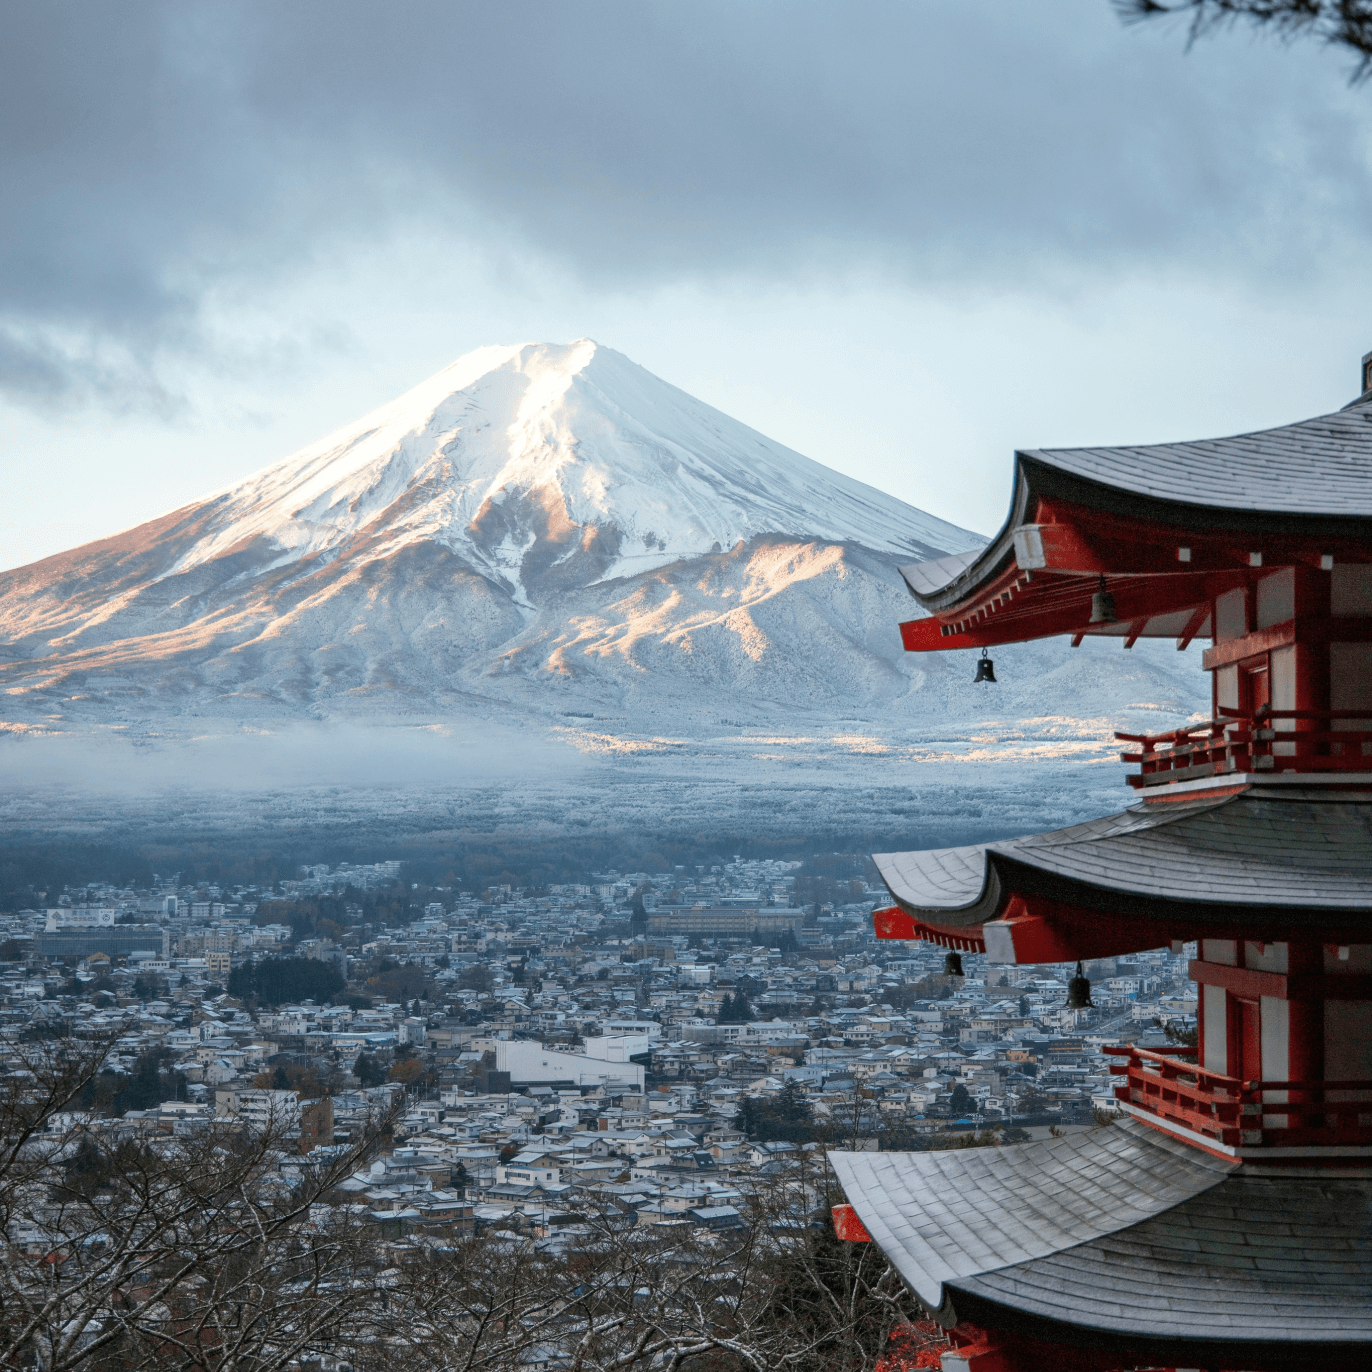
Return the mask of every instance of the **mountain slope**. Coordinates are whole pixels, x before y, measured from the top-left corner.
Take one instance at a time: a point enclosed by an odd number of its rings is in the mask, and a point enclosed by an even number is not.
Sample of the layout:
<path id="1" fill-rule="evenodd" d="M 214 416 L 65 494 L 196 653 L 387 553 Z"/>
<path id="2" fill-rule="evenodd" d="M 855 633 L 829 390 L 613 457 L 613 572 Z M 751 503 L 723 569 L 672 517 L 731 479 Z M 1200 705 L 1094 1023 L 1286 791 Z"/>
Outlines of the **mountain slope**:
<path id="1" fill-rule="evenodd" d="M 575 344 L 485 348 L 468 355 L 391 404 L 214 498 L 213 530 L 182 556 L 177 571 L 266 536 L 292 561 L 364 534 L 380 535 L 379 554 L 419 539 L 437 541 L 512 586 L 588 555 L 604 579 L 731 547 L 761 533 L 803 533 L 833 542 L 856 541 L 890 553 L 978 547 L 983 540 L 803 457 L 665 383 L 613 351 L 583 339 Z M 588 581 L 584 557 L 572 579 Z"/>
<path id="2" fill-rule="evenodd" d="M 480 744 L 511 738 L 550 759 L 560 751 L 637 761 L 653 753 L 708 776 L 755 777 L 803 764 L 861 787 L 878 755 L 931 765 L 950 755 L 978 764 L 1028 752 L 1065 761 L 1106 757 L 1111 726 L 1170 725 L 1202 705 L 1203 677 L 1174 653 L 1065 652 L 1057 642 L 1003 651 L 998 688 L 970 690 L 971 664 L 963 654 L 906 655 L 896 625 L 915 611 L 895 563 L 974 548 L 983 540 L 790 451 L 591 342 L 480 349 L 376 412 L 236 485 L 132 530 L 0 576 L 0 733 L 83 735 L 93 728 L 131 740 L 203 739 L 224 726 L 235 736 L 279 735 L 296 721 L 421 726 Z M 319 730 L 299 747 L 329 761 L 335 735 Z"/>
<path id="3" fill-rule="evenodd" d="M 199 695 L 199 705 L 268 701 L 293 709 L 393 692 L 437 701 L 512 669 L 525 675 L 537 643 L 552 645 L 539 669 L 556 681 L 637 644 L 630 656 L 644 672 L 685 664 L 687 676 L 730 690 L 755 676 L 763 637 L 745 605 L 768 600 L 821 574 L 840 581 L 873 574 L 844 566 L 850 549 L 905 558 L 976 547 L 980 539 L 794 453 L 654 377 L 616 352 L 583 342 L 478 349 L 387 406 L 227 490 L 133 530 L 0 576 L 0 669 L 13 702 L 122 700 L 154 711 Z M 687 566 L 693 592 L 670 595 L 608 643 L 597 643 L 592 623 L 652 597 Z M 716 643 L 727 662 L 710 671 L 694 644 Z M 645 640 L 656 636 L 663 649 L 648 667 Z"/>

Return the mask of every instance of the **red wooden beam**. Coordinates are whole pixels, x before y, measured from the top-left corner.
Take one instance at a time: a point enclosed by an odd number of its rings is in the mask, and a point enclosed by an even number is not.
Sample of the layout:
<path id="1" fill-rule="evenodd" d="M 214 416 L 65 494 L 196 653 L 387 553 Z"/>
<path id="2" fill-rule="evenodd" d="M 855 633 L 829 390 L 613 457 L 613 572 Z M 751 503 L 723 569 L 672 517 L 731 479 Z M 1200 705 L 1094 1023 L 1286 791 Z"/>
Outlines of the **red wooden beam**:
<path id="1" fill-rule="evenodd" d="M 1253 940 L 1252 925 L 1193 922 L 1181 911 L 1165 918 L 1144 917 L 1134 912 L 1117 914 L 1077 905 L 1045 895 L 1026 894 L 1010 889 L 997 916 L 981 924 L 937 926 L 896 905 L 873 911 L 875 937 L 896 940 L 921 940 L 956 951 L 986 952 L 995 965 L 1028 965 L 1081 960 L 1139 952 L 1199 938 Z M 1302 983 L 1295 995 L 1301 998 L 1319 995 L 1329 999 L 1372 1000 L 1372 973 L 1331 973 L 1321 978 L 1318 992 Z M 1341 946 L 1356 942 L 1365 935 L 1330 924 L 1310 936 Z M 1196 961 L 1192 974 L 1201 980 L 1197 968 L 1221 978 L 1248 972 Z M 1294 981 L 1278 974 L 1260 973 L 1255 976 L 1276 978 L 1270 985 Z M 1264 990 L 1255 994 L 1288 994 L 1280 990 Z"/>
<path id="2" fill-rule="evenodd" d="M 1187 528 L 1052 497 L 1040 497 L 1029 514 L 1032 521 L 1021 528 L 1071 526 L 1085 545 L 1109 561 L 1105 573 L 1130 574 L 1186 570 L 1223 570 L 1260 565 L 1264 575 L 1285 566 L 1301 564 L 1327 571 L 1321 560 L 1327 554 L 1336 562 L 1366 563 L 1370 560 L 1366 541 L 1353 537 L 1310 536 L 1293 528 L 1287 533 L 1239 534 L 1223 527 L 1223 514 L 1217 510 L 1213 529 Z M 1261 553 L 1262 564 L 1250 563 L 1253 552 Z M 1050 569 L 1053 565 L 1045 548 L 1045 562 Z"/>
<path id="3" fill-rule="evenodd" d="M 1296 642 L 1296 621 L 1292 620 L 1250 633 L 1242 637 L 1217 644 L 1205 651 L 1202 661 L 1203 669 L 1210 671 Z"/>
<path id="4" fill-rule="evenodd" d="M 1195 610 L 1177 641 L 1176 647 L 1180 651 L 1185 651 L 1195 636 L 1202 628 L 1212 612 L 1212 605 L 1207 601 Z"/>
<path id="5" fill-rule="evenodd" d="M 1104 626 L 1091 626 L 1092 599 L 1100 579 L 1082 575 L 1037 573 L 1032 583 L 1023 585 L 1012 594 L 989 587 L 980 588 L 965 602 L 930 617 L 901 624 L 902 641 L 907 651 L 927 651 L 987 647 L 1060 635 L 1089 633 Z M 1143 621 L 1135 637 L 1146 631 L 1148 620 L 1193 610 L 1203 601 L 1208 615 L 1210 598 L 1249 581 L 1247 572 L 1223 575 L 1189 572 L 1111 578 L 1109 584 L 1120 628 Z"/>
<path id="6" fill-rule="evenodd" d="M 1287 975 L 1253 969 L 1227 966 L 1192 959 L 1188 967 L 1190 978 L 1200 984 L 1218 986 L 1233 994 L 1254 999 L 1263 996 L 1287 999 Z"/>
<path id="7" fill-rule="evenodd" d="M 845 1203 L 832 1206 L 831 1215 L 836 1236 L 839 1240 L 848 1242 L 871 1243 L 872 1239 L 852 1205 Z"/>
<path id="8" fill-rule="evenodd" d="M 1218 986 L 1236 996 L 1253 999 L 1266 996 L 1284 1000 L 1372 1000 L 1372 973 L 1297 974 L 1289 975 L 1192 960 L 1189 965 L 1189 976 L 1199 984 Z"/>
<path id="9" fill-rule="evenodd" d="M 880 939 L 905 940 L 920 940 L 957 951 L 986 952 L 981 925 L 940 928 L 917 919 L 898 905 L 873 911 L 874 935 Z"/>
<path id="10" fill-rule="evenodd" d="M 1114 918 L 1035 898 L 1032 905 L 1019 895 L 1011 895 L 1004 917 L 978 925 L 940 927 L 918 918 L 898 906 L 873 911 L 874 933 L 878 939 L 921 940 L 952 950 L 988 953 L 997 965 L 1032 965 L 1108 955 L 1121 951 L 1140 951 L 1165 944 L 1171 934 L 1157 926 L 1146 930 L 1140 921 Z"/>
<path id="11" fill-rule="evenodd" d="M 1330 563 L 1370 561 L 1365 541 L 1311 539 L 1296 531 L 1262 537 L 1262 547 L 1254 550 L 1251 537 L 1237 537 L 1232 530 L 1183 528 L 1051 498 L 1039 498 L 1027 522 L 1015 531 L 1015 558 L 982 583 L 968 586 L 959 604 L 939 610 L 940 629 L 906 629 L 906 646 L 912 651 L 978 647 L 1084 631 L 1088 626 L 1091 598 L 1101 575 L 1107 576 L 1122 624 L 1187 610 L 1197 612 L 1177 641 L 1184 648 L 1205 624 L 1197 606 L 1234 587 L 1249 584 L 1281 567 L 1300 565 L 1328 570 Z M 1363 632 L 1372 638 L 1372 627 L 1364 622 Z"/>
<path id="12" fill-rule="evenodd" d="M 898 906 L 873 910 L 874 935 L 879 939 L 916 940 L 920 938 L 919 924 L 913 916 Z"/>
<path id="13" fill-rule="evenodd" d="M 1372 619 L 1365 617 L 1341 617 L 1306 621 L 1294 619 L 1218 644 L 1206 650 L 1203 660 L 1204 670 L 1211 670 L 1294 643 L 1357 642 L 1372 642 Z"/>
<path id="14" fill-rule="evenodd" d="M 1117 550 L 1108 545 L 1103 549 L 1096 548 L 1077 522 L 1025 524 L 1016 529 L 1014 536 L 1017 563 L 1022 570 L 1039 569 L 1096 575 L 1113 570 L 1117 562 Z"/>

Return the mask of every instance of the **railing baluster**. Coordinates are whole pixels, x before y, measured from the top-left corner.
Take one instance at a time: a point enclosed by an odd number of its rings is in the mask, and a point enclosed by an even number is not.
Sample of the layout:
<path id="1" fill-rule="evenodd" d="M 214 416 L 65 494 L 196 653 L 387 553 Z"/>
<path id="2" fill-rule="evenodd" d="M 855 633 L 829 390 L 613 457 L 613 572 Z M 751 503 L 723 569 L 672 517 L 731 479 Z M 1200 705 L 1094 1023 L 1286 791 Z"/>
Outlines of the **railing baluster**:
<path id="1" fill-rule="evenodd" d="M 1187 1060 L 1196 1050 L 1180 1049 L 1164 1053 L 1126 1045 L 1106 1048 L 1106 1052 L 1125 1061 L 1111 1065 L 1111 1073 L 1124 1077 L 1124 1084 L 1115 1090 L 1116 1099 L 1130 1103 L 1165 1126 L 1169 1123 L 1243 1147 L 1269 1147 L 1295 1143 L 1304 1146 L 1372 1145 L 1372 1081 L 1246 1081 L 1216 1073 Z M 1299 1092 L 1356 1091 L 1368 1098 L 1347 1102 L 1268 1102 L 1263 1098 L 1268 1091 Z M 1268 1116 L 1281 1116 L 1288 1121 L 1284 1127 L 1270 1127 L 1265 1123 Z"/>
<path id="2" fill-rule="evenodd" d="M 1338 729 L 1340 721 L 1365 719 L 1368 712 L 1272 710 L 1262 709 L 1254 718 L 1221 710 L 1221 717 L 1154 737 L 1117 733 L 1116 738 L 1141 745 L 1138 754 L 1121 754 L 1123 760 L 1140 764 L 1132 783 L 1162 784 L 1225 772 L 1259 770 L 1335 771 L 1372 770 L 1372 755 L 1363 750 L 1372 743 L 1372 729 Z M 1291 729 L 1274 727 L 1278 721 L 1290 721 Z"/>

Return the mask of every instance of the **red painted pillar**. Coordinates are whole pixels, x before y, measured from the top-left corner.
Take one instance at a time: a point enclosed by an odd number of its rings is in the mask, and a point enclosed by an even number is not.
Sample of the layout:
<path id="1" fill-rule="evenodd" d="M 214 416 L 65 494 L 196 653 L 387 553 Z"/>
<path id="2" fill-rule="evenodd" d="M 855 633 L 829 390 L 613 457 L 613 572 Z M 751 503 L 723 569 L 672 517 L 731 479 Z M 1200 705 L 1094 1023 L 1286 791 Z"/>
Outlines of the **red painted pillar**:
<path id="1" fill-rule="evenodd" d="M 1322 634 L 1316 633 L 1308 640 L 1302 630 L 1313 621 L 1327 620 L 1330 614 L 1331 600 L 1330 573 L 1299 564 L 1294 569 L 1294 606 L 1297 625 L 1297 641 L 1295 649 L 1295 709 L 1326 712 L 1330 707 L 1329 647 Z M 1318 732 L 1330 728 L 1329 720 L 1296 720 L 1293 732 Z M 1331 750 L 1326 743 L 1313 745 L 1311 756 L 1327 756 Z"/>
<path id="2" fill-rule="evenodd" d="M 1289 1079 L 1295 1081 L 1322 1081 L 1324 1077 L 1324 1003 L 1321 988 L 1323 977 L 1323 945 L 1319 942 L 1307 939 L 1299 941 L 1293 940 L 1288 944 L 1289 1026 L 1288 1067 Z M 1311 1090 L 1290 1093 L 1292 1103 L 1314 1103 L 1322 1099 L 1322 1091 Z"/>

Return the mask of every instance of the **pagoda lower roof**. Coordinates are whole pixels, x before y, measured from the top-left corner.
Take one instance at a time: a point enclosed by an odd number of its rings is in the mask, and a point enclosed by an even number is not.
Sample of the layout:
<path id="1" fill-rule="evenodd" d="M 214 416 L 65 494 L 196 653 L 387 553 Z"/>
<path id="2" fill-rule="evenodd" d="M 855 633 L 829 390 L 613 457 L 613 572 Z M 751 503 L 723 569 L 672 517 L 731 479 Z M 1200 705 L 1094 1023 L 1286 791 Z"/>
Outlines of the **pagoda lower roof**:
<path id="1" fill-rule="evenodd" d="M 1229 924 L 1238 916 L 1307 925 L 1325 918 L 1372 928 L 1372 793 L 1322 792 L 1317 789 L 1252 786 L 1227 796 L 1141 802 L 1118 814 L 1045 833 L 977 845 L 872 855 L 889 890 L 904 911 L 940 929 L 963 929 L 1007 916 L 1014 900 L 1060 901 L 1082 909 Z"/>
<path id="2" fill-rule="evenodd" d="M 1210 1157 L 1132 1120 L 1106 1127 L 1021 1145 L 913 1153 L 830 1153 L 829 1162 L 863 1225 L 916 1295 L 946 1326 L 961 1321 L 1098 1347 L 1134 1350 L 1172 1366 L 1186 1348 L 1188 1361 L 1204 1366 L 1264 1366 L 1315 1346 L 1332 1353 L 1372 1348 L 1372 1230 L 1372 1175 L 1255 1168 Z"/>

